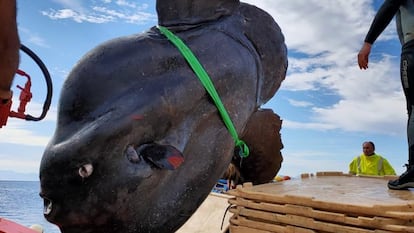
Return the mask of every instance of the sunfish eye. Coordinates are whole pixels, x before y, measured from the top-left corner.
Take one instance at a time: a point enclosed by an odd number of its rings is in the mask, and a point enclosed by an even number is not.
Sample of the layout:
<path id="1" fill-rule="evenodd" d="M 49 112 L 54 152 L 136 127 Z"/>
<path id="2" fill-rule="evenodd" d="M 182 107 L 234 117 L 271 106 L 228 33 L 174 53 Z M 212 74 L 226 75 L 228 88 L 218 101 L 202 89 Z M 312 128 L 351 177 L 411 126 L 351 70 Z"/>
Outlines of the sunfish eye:
<path id="1" fill-rule="evenodd" d="M 127 159 L 132 163 L 138 163 L 140 160 L 140 158 L 137 152 L 134 148 L 133 146 L 128 146 L 125 152 Z"/>
<path id="2" fill-rule="evenodd" d="M 93 170 L 93 168 L 92 164 L 85 164 L 81 166 L 78 171 L 79 175 L 83 178 L 87 178 L 88 177 L 92 174 Z"/>

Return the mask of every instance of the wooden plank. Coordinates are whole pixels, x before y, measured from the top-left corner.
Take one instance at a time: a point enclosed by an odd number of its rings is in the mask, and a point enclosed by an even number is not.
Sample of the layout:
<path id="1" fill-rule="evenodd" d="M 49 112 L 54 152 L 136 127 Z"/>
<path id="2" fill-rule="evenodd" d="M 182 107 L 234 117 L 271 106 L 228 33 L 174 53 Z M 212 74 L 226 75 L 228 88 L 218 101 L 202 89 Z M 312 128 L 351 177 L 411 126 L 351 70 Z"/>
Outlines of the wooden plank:
<path id="1" fill-rule="evenodd" d="M 280 225 L 272 223 L 261 222 L 252 220 L 242 216 L 238 216 L 238 217 L 233 216 L 230 220 L 230 228 L 233 226 L 241 226 L 246 227 L 251 229 L 250 233 L 256 232 L 256 230 L 260 230 L 274 233 L 274 232 L 279 233 L 281 232 L 286 233 L 329 233 L 327 232 L 318 232 L 311 229 L 308 229 L 295 226 L 285 225 Z"/>
<path id="2" fill-rule="evenodd" d="M 241 198 L 233 198 L 229 199 L 229 203 L 237 206 L 238 207 L 243 207 L 256 210 L 284 214 L 291 214 L 311 218 L 318 220 L 356 226 L 361 227 L 379 229 L 402 232 L 413 232 L 414 228 L 414 223 L 409 220 L 404 220 L 380 217 L 372 216 L 374 217 L 366 217 L 356 216 L 358 217 L 348 216 L 344 213 L 330 212 L 317 210 L 311 207 L 301 206 L 289 204 L 277 204 L 257 202 Z"/>
<path id="3" fill-rule="evenodd" d="M 230 225 L 230 233 L 253 233 L 251 232 L 258 233 L 272 233 L 274 232 L 267 231 L 256 229 L 251 228 L 247 227 L 241 226 Z"/>
<path id="4" fill-rule="evenodd" d="M 252 186 L 244 185 L 243 187 L 239 186 L 235 189 L 229 192 L 231 195 L 257 201 L 280 204 L 290 204 L 306 206 L 332 212 L 342 212 L 359 216 L 378 216 L 406 220 L 414 220 L 414 191 L 388 190 L 386 184 L 388 180 L 368 177 L 340 176 L 327 176 L 311 177 L 303 179 L 293 179 L 288 181 Z"/>
<path id="5" fill-rule="evenodd" d="M 390 231 L 375 229 L 369 229 L 337 224 L 328 222 L 324 222 L 301 216 L 286 214 L 287 215 L 260 211 L 239 207 L 237 209 L 233 208 L 229 211 L 236 214 L 237 217 L 243 216 L 247 218 L 252 218 L 258 220 L 262 220 L 262 222 L 256 221 L 259 226 L 263 222 L 288 225 L 299 227 L 312 229 L 318 231 L 330 232 L 335 233 L 371 233 L 378 232 L 387 233 L 391 233 L 394 231 Z"/>
<path id="6" fill-rule="evenodd" d="M 241 216 L 232 216 L 234 217 L 230 218 L 230 227 L 233 226 L 240 226 L 247 227 L 251 229 L 266 231 L 273 232 L 285 232 L 285 227 L 277 224 L 270 224 L 257 221 L 246 220 L 248 219 Z"/>
<path id="7" fill-rule="evenodd" d="M 320 171 L 322 172 L 317 172 L 316 175 L 317 177 L 324 176 L 349 176 L 341 172 L 335 171 Z"/>

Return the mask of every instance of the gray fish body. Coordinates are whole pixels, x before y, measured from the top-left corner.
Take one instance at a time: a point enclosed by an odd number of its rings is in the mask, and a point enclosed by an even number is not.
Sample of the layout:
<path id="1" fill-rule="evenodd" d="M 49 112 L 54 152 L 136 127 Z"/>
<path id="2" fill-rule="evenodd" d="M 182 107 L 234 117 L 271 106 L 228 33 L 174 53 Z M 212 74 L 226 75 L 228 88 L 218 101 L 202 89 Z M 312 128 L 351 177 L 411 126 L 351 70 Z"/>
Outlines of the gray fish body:
<path id="1" fill-rule="evenodd" d="M 206 197 L 231 160 L 234 149 L 234 141 L 218 113 L 217 108 L 197 77 L 177 49 L 155 27 L 145 33 L 115 39 L 98 46 L 83 57 L 73 69 L 66 80 L 60 97 L 57 128 L 53 137 L 45 150 L 40 167 L 41 195 L 45 201 L 45 216 L 47 220 L 58 225 L 63 233 L 90 233 L 105 232 L 118 233 L 157 232 L 174 232 L 190 217 Z M 250 116 L 276 92 L 285 75 L 287 64 L 284 40 L 279 28 L 272 25 L 273 31 L 259 42 L 251 39 L 246 31 L 244 10 L 252 6 L 243 5 L 230 15 L 204 25 L 174 31 L 192 50 L 211 78 L 239 134 L 241 134 Z M 277 48 L 277 53 L 265 58 L 258 48 L 264 47 L 269 40 L 278 44 L 267 44 Z M 162 157 L 166 154 L 167 160 L 157 163 L 158 158 L 149 152 Z M 169 162 L 173 169 L 165 169 L 161 166 L 165 161 Z M 145 150 L 146 145 L 155 145 L 152 150 Z M 176 153 L 182 155 L 183 161 L 177 159 Z M 270 61 L 275 67 L 268 67 Z"/>

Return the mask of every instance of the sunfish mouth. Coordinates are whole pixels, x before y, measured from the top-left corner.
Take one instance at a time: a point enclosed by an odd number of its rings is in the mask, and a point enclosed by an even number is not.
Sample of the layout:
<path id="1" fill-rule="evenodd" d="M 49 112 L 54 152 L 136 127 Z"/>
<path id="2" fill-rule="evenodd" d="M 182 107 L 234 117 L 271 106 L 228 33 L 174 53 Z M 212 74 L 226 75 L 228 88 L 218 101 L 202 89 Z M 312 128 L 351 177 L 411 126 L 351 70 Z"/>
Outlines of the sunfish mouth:
<path id="1" fill-rule="evenodd" d="M 53 209 L 53 203 L 50 199 L 43 197 L 44 206 L 43 209 L 43 214 L 46 216 L 50 215 Z"/>
<path id="2" fill-rule="evenodd" d="M 43 213 L 46 217 L 47 216 L 51 215 L 54 206 L 53 203 L 52 199 L 42 192 L 39 194 L 42 199 L 43 199 L 44 204 L 43 205 Z M 79 167 L 78 171 L 78 175 L 83 179 L 87 178 L 92 175 L 94 169 L 92 164 L 88 163 L 85 164 Z"/>

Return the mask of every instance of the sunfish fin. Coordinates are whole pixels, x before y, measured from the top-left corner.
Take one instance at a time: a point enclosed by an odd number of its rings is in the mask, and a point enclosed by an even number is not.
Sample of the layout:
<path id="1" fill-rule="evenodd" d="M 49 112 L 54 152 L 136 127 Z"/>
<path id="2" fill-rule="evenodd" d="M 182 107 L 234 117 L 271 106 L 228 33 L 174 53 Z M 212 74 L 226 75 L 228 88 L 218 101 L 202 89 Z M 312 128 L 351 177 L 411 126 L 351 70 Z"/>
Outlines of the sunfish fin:
<path id="1" fill-rule="evenodd" d="M 251 115 L 242 134 L 241 139 L 249 146 L 250 152 L 248 157 L 241 159 L 240 156 L 234 156 L 232 163 L 239 171 L 244 182 L 252 182 L 254 185 L 266 183 L 272 180 L 278 172 L 280 170 L 283 159 L 281 152 L 283 145 L 281 138 L 280 132 L 282 125 L 282 121 L 279 115 L 275 114 L 272 109 L 259 109 Z"/>
<path id="2" fill-rule="evenodd" d="M 177 149 L 173 146 L 169 145 L 162 145 L 155 143 L 145 144 L 140 146 L 137 150 L 138 154 L 142 156 L 145 160 L 151 163 L 158 168 L 162 169 L 173 170 L 177 169 L 184 161 L 183 154 Z"/>

